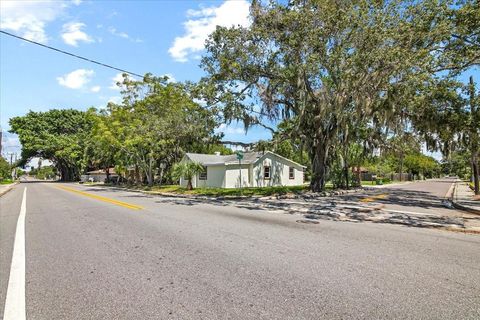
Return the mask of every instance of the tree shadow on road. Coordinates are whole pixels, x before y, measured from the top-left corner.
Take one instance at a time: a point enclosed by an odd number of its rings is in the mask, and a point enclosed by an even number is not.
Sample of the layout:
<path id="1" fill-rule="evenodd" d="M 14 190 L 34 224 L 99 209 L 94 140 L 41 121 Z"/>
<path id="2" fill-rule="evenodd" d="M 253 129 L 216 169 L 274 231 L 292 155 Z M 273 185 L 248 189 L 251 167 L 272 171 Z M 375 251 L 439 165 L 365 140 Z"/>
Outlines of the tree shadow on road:
<path id="1" fill-rule="evenodd" d="M 298 214 L 304 217 L 296 222 L 309 222 L 320 220 L 345 221 L 359 223 L 369 222 L 376 223 L 396 224 L 410 227 L 431 228 L 452 228 L 461 229 L 465 228 L 465 223 L 467 219 L 463 217 L 455 217 L 428 215 L 413 215 L 387 212 L 380 209 L 364 207 L 359 209 L 353 208 L 346 208 L 338 206 L 334 203 L 328 203 L 320 205 L 311 205 L 307 207 L 301 207 L 291 204 L 278 202 L 272 203 L 267 203 L 260 201 L 241 201 L 211 200 L 191 199 L 163 198 L 155 202 L 159 204 L 170 204 L 186 206 L 209 205 L 226 207 L 227 206 L 255 211 L 262 210 L 280 212 L 284 214 Z"/>
<path id="2" fill-rule="evenodd" d="M 401 206 L 418 207 L 427 209 L 438 208 L 447 209 L 440 203 L 443 199 L 422 191 L 399 190 L 393 189 L 383 189 L 367 193 L 342 195 L 326 198 L 310 199 L 306 201 L 268 200 L 255 198 L 239 199 L 215 199 L 207 197 L 203 198 L 166 197 L 141 193 L 135 194 L 127 193 L 121 196 L 127 198 L 156 198 L 155 203 L 162 204 L 185 206 L 191 207 L 208 205 L 218 207 L 231 207 L 250 211 L 254 214 L 259 211 L 277 212 L 291 215 L 296 214 L 302 217 L 298 222 L 314 222 L 320 220 L 344 221 L 360 223 L 366 222 L 396 224 L 410 227 L 433 228 L 465 228 L 466 217 L 454 217 L 426 214 L 410 214 L 385 211 L 378 207 L 378 203 L 394 203 Z M 345 206 L 346 203 L 358 202 L 366 197 L 371 197 L 386 193 L 390 196 L 386 199 L 375 199 L 375 203 L 363 204 L 357 208 Z M 106 191 L 117 193 L 129 191 L 120 189 L 89 187 L 84 190 L 92 193 Z M 206 210 L 198 210 L 199 213 Z M 468 218 L 480 220 L 479 218 Z"/>
<path id="3" fill-rule="evenodd" d="M 417 207 L 426 209 L 439 208 L 446 208 L 441 202 L 445 199 L 442 197 L 435 196 L 425 191 L 417 191 L 393 189 L 384 188 L 386 189 L 371 191 L 366 194 L 351 194 L 342 196 L 338 196 L 338 198 L 350 201 L 356 201 L 360 202 L 365 200 L 366 198 L 371 197 L 376 202 L 386 204 L 394 204 L 399 206 L 412 207 Z M 380 195 L 386 195 L 386 198 L 374 198 Z"/>

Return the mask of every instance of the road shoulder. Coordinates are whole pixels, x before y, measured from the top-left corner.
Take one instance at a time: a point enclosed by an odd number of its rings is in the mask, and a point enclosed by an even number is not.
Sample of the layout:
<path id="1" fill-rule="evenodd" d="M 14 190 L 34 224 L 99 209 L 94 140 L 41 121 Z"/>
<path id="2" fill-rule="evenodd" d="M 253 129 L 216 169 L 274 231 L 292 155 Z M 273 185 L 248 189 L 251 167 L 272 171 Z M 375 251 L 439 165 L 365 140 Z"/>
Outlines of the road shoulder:
<path id="1" fill-rule="evenodd" d="M 13 183 L 4 185 L 0 185 L 0 197 L 2 196 L 11 190 L 12 190 L 13 187 L 19 183 L 18 181 Z"/>

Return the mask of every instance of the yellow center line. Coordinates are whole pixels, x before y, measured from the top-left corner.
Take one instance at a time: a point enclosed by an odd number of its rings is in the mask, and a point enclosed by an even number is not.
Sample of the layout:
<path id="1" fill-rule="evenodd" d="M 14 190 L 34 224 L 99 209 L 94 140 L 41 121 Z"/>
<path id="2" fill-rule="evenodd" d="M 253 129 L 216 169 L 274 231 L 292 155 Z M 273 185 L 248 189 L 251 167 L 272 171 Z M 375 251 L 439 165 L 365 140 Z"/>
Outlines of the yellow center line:
<path id="1" fill-rule="evenodd" d="M 140 210 L 144 208 L 141 206 L 135 205 L 105 197 L 85 192 L 72 188 L 63 186 L 56 186 L 59 188 L 63 190 L 79 194 L 88 197 L 105 202 L 113 204 L 127 208 L 134 210 Z"/>
<path id="2" fill-rule="evenodd" d="M 361 199 L 360 202 L 372 202 L 376 200 L 389 198 L 387 194 L 380 194 L 375 196 L 374 196 Z"/>

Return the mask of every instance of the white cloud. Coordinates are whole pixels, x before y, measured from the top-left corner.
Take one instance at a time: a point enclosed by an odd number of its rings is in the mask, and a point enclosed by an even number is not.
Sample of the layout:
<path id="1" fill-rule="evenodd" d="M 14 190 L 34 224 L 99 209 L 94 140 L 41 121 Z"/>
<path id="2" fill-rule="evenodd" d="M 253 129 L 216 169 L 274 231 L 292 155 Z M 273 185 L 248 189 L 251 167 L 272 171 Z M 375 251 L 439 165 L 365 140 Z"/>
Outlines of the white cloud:
<path id="1" fill-rule="evenodd" d="M 108 30 L 112 35 L 126 39 L 127 39 L 133 42 L 136 42 L 139 43 L 144 41 L 138 38 L 132 38 L 131 36 L 124 32 L 119 31 L 115 28 L 111 26 L 108 29 Z"/>
<path id="2" fill-rule="evenodd" d="M 244 134 L 246 133 L 244 128 L 233 125 L 220 124 L 220 125 L 216 130 L 216 132 L 222 132 L 226 134 Z"/>
<path id="3" fill-rule="evenodd" d="M 205 41 L 209 35 L 216 29 L 216 26 L 224 26 L 226 27 L 234 25 L 248 26 L 250 24 L 249 15 L 249 9 L 250 3 L 246 0 L 228 0 L 218 7 L 203 8 L 199 10 L 195 10 L 191 9 L 187 11 L 188 20 L 184 23 L 185 33 L 183 36 L 175 38 L 173 45 L 168 50 L 171 56 L 177 61 L 182 62 L 186 62 L 191 54 L 198 52 L 203 50 Z"/>
<path id="4" fill-rule="evenodd" d="M 0 9 L 1 13 L 0 20 L 0 29 L 7 30 L 33 41 L 44 43 L 48 43 L 48 37 L 45 30 L 46 26 L 60 16 L 69 5 L 63 1 L 48 0 L 43 1 L 0 1 Z"/>
<path id="5" fill-rule="evenodd" d="M 79 5 L 82 3 L 82 0 L 72 0 L 72 2 L 73 4 L 78 6 Z"/>
<path id="6" fill-rule="evenodd" d="M 79 69 L 74 71 L 73 71 L 61 77 L 57 77 L 57 80 L 60 85 L 72 89 L 80 89 L 82 88 L 90 81 L 94 74 L 94 70 Z"/>
<path id="7" fill-rule="evenodd" d="M 21 150 L 21 144 L 17 135 L 16 134 L 12 134 L 4 131 L 2 134 L 2 152 L 3 154 L 12 153 L 19 153 Z"/>
<path id="8" fill-rule="evenodd" d="M 108 30 L 111 34 L 116 36 L 128 39 L 129 37 L 128 33 L 122 32 L 117 31 L 117 29 L 113 27 L 109 27 Z"/>
<path id="9" fill-rule="evenodd" d="M 84 23 L 78 22 L 71 22 L 63 25 L 62 30 L 62 37 L 65 43 L 76 47 L 80 41 L 87 42 L 94 42 L 93 38 L 87 35 L 84 31 L 80 30 L 86 26 Z"/>
<path id="10" fill-rule="evenodd" d="M 123 83 L 124 78 L 123 77 L 122 73 L 118 73 L 112 78 L 112 82 L 109 88 L 110 89 L 115 90 L 119 90 L 122 88 L 116 83 Z"/>
<path id="11" fill-rule="evenodd" d="M 101 87 L 99 86 L 94 86 L 90 88 L 90 91 L 96 93 L 98 93 L 101 89 Z"/>

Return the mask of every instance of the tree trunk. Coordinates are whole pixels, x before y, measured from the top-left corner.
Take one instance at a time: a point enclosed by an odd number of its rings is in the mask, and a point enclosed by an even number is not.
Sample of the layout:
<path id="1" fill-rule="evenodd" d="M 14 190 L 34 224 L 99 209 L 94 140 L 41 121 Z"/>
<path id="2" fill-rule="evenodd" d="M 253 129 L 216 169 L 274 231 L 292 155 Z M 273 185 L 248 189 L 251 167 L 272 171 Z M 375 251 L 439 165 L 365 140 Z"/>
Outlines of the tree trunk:
<path id="1" fill-rule="evenodd" d="M 320 192 L 324 190 L 326 181 L 326 171 L 327 165 L 326 165 L 328 153 L 328 144 L 323 141 L 320 141 L 315 148 L 315 152 L 312 158 L 312 177 L 310 187 L 313 192 Z"/>
<path id="2" fill-rule="evenodd" d="M 346 185 L 345 186 L 348 191 L 349 187 L 349 167 L 347 159 L 345 157 L 344 168 L 344 173 Z"/>
<path id="3" fill-rule="evenodd" d="M 358 187 L 361 187 L 362 186 L 361 171 L 361 166 L 357 166 L 357 175 L 358 183 Z"/>
<path id="4" fill-rule="evenodd" d="M 188 179 L 187 186 L 187 190 L 191 190 L 193 189 L 192 180 L 193 179 Z"/>
<path id="5" fill-rule="evenodd" d="M 153 160 L 151 157 L 149 157 L 148 162 L 146 166 L 145 175 L 146 175 L 147 183 L 149 187 L 152 187 L 154 183 L 153 170 L 154 161 Z"/>
<path id="6" fill-rule="evenodd" d="M 141 184 L 140 170 L 139 169 L 138 165 L 135 165 L 135 171 L 134 175 L 136 176 L 134 178 L 135 182 L 133 182 L 137 185 Z"/>
<path id="7" fill-rule="evenodd" d="M 159 186 L 163 185 L 162 184 L 163 174 L 164 169 L 162 165 L 161 168 L 159 182 Z"/>
<path id="8" fill-rule="evenodd" d="M 152 187 L 153 185 L 153 175 L 151 167 L 149 167 L 147 172 L 146 173 L 147 183 L 149 187 Z"/>
<path id="9" fill-rule="evenodd" d="M 480 193 L 480 180 L 479 182 L 480 176 L 480 171 L 478 157 L 476 154 L 473 154 L 472 157 L 472 171 L 473 175 L 474 189 L 475 195 L 479 195 Z"/>
<path id="10" fill-rule="evenodd" d="M 110 181 L 110 174 L 109 167 L 107 167 L 105 168 L 106 176 L 106 182 L 109 183 Z"/>
<path id="11" fill-rule="evenodd" d="M 399 180 L 402 181 L 403 181 L 403 166 L 404 158 L 403 151 L 400 155 L 400 159 L 399 174 Z"/>

